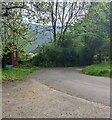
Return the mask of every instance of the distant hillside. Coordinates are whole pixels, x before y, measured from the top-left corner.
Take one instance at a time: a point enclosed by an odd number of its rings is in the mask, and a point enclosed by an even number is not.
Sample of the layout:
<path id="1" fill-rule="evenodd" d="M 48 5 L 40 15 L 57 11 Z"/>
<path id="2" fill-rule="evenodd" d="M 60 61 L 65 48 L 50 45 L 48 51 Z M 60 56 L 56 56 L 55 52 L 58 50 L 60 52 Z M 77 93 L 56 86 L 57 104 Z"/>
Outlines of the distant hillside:
<path id="1" fill-rule="evenodd" d="M 33 42 L 33 44 L 26 47 L 26 50 L 29 52 L 31 52 L 35 50 L 38 46 L 39 45 L 47 43 L 51 41 L 52 39 L 52 27 L 51 26 L 41 25 L 34 24 L 30 24 L 28 27 L 31 29 L 36 36 L 37 40 Z M 60 28 L 59 26 L 57 30 L 58 30 L 59 32 Z"/>

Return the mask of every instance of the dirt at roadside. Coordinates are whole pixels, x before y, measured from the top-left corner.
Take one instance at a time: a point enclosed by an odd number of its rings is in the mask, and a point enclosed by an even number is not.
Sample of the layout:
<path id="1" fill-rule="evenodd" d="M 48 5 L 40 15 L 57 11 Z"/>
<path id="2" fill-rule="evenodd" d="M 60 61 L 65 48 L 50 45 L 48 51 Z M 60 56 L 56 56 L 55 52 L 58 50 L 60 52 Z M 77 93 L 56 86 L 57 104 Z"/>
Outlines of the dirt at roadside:
<path id="1" fill-rule="evenodd" d="M 2 112 L 3 118 L 75 118 L 90 118 L 88 117 L 97 118 L 105 118 L 103 117 L 109 118 L 110 116 L 110 108 L 107 106 L 103 106 L 103 105 L 87 101 L 83 99 L 68 95 L 64 93 L 57 91 L 42 84 L 30 78 L 29 80 L 12 82 L 7 82 L 3 83 L 3 89 L 2 93 L 3 95 Z"/>

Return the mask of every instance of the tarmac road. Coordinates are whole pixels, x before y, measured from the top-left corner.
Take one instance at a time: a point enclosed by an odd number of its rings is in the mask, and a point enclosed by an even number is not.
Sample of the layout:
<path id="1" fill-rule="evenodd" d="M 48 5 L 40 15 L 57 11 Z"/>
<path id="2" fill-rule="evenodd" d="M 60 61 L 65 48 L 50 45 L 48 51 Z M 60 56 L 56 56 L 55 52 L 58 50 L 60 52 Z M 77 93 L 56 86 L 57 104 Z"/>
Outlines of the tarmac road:
<path id="1" fill-rule="evenodd" d="M 81 73 L 80 72 L 80 68 L 75 68 L 69 67 L 71 68 L 51 68 L 43 69 L 34 73 L 30 75 L 31 78 L 33 74 L 33 79 L 38 80 L 39 82 L 44 84 L 59 91 L 66 93 L 70 95 L 85 99 L 92 102 L 100 103 L 104 105 L 109 106 L 110 104 L 110 79 L 105 77 L 97 77 L 93 76 L 85 75 Z"/>

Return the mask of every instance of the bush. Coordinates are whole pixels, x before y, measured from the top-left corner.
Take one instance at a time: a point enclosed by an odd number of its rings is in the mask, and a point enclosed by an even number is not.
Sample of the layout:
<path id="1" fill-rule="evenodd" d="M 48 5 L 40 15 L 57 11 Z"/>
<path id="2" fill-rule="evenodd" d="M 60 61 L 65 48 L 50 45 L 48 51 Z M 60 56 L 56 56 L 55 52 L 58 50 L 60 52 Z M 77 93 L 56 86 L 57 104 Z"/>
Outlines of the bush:
<path id="1" fill-rule="evenodd" d="M 59 47 L 59 46 L 57 47 L 52 44 L 48 44 L 46 45 L 40 46 L 38 49 L 38 54 L 33 58 L 32 63 L 37 66 L 48 67 L 61 67 L 74 66 L 76 65 L 78 60 L 76 59 L 78 58 L 74 49 L 72 48 L 67 48 Z"/>

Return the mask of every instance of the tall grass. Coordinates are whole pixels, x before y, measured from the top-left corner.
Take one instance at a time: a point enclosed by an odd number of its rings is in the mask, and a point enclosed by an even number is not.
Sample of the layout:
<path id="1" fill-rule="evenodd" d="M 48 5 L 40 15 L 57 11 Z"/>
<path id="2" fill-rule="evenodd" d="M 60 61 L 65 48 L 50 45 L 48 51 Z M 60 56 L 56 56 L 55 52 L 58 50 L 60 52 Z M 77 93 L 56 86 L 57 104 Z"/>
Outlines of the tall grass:
<path id="1" fill-rule="evenodd" d="M 7 69 L 3 69 L 2 72 L 2 78 L 3 82 L 5 80 L 21 80 L 26 78 L 29 74 L 38 69 L 37 67 L 33 67 L 31 68 L 17 68 Z"/>
<path id="2" fill-rule="evenodd" d="M 112 77 L 111 72 L 112 74 L 112 71 L 109 63 L 103 63 L 101 64 L 96 64 L 85 67 L 82 71 L 84 73 L 89 75 L 100 76 L 108 77 Z"/>

